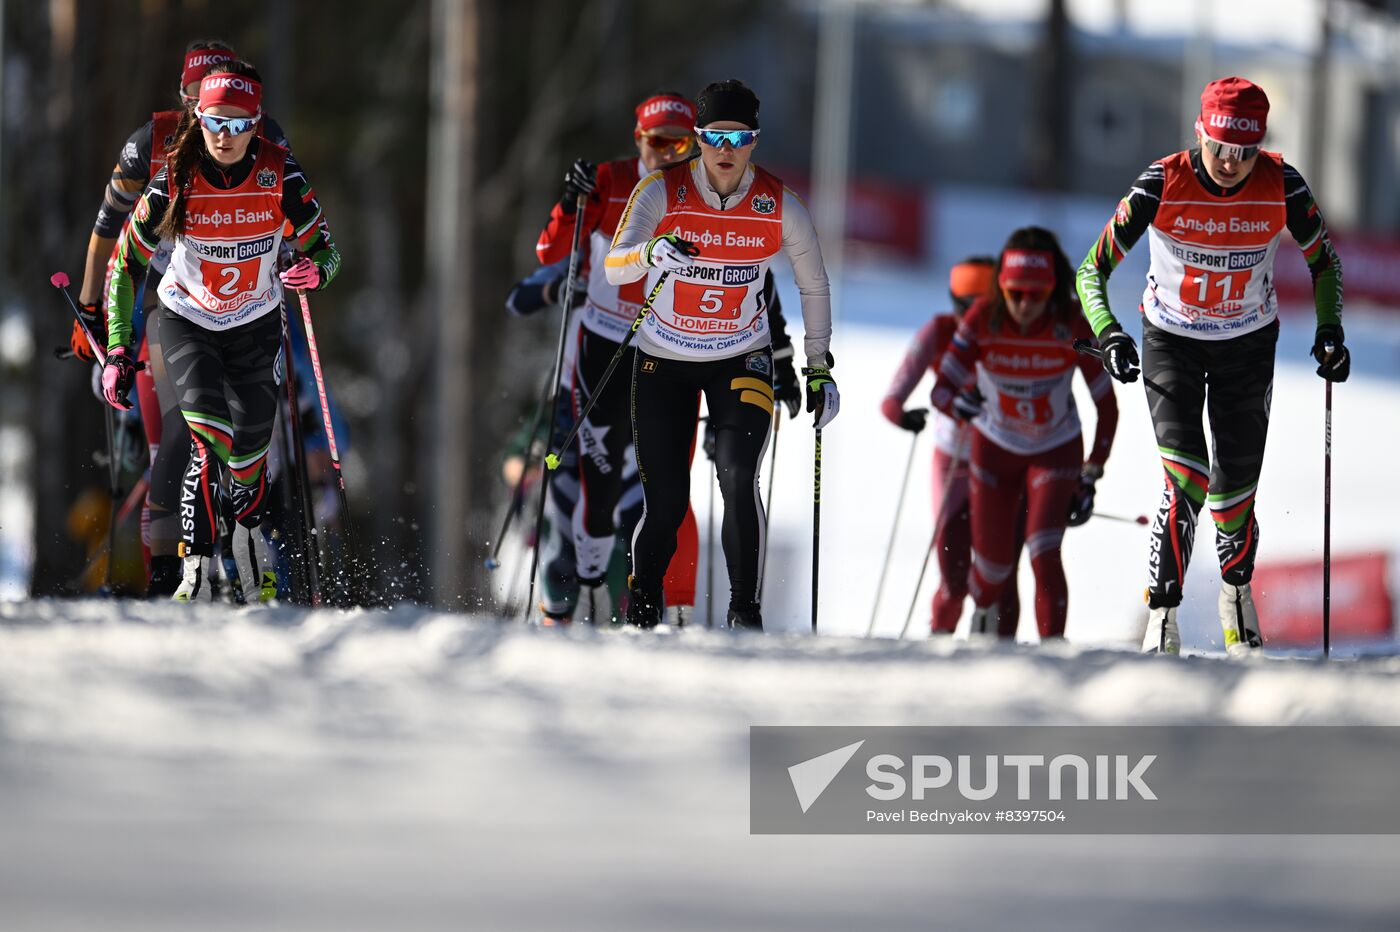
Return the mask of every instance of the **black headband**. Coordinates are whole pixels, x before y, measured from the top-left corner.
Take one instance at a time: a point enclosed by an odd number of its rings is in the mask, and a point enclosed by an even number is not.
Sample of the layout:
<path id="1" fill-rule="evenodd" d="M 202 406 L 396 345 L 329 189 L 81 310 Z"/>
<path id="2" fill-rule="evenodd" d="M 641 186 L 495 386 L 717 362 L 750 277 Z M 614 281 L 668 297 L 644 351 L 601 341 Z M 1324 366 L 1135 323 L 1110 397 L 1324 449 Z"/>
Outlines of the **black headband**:
<path id="1" fill-rule="evenodd" d="M 755 130 L 759 129 L 758 114 L 759 102 L 755 94 L 748 87 L 731 90 L 716 90 L 703 92 L 696 101 L 697 108 L 696 125 L 702 128 L 718 122 L 736 122 Z"/>

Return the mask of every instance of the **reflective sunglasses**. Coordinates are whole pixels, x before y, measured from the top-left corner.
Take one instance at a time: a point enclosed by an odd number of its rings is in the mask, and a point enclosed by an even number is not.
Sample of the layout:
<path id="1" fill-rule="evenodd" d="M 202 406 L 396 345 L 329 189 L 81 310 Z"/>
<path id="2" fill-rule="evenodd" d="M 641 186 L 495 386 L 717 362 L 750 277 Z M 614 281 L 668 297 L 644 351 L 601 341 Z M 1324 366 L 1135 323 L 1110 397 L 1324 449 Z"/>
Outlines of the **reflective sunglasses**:
<path id="1" fill-rule="evenodd" d="M 642 139 L 652 149 L 664 153 L 668 152 L 676 156 L 682 156 L 690 151 L 694 143 L 694 137 L 688 135 L 677 137 L 646 133 L 637 133 L 638 138 Z"/>
<path id="2" fill-rule="evenodd" d="M 195 114 L 204 128 L 212 134 L 216 135 L 222 132 L 235 136 L 248 132 L 254 128 L 261 119 L 261 114 L 251 117 L 222 117 L 207 115 L 196 109 Z"/>
<path id="3" fill-rule="evenodd" d="M 701 142 L 713 148 L 720 148 L 726 143 L 735 148 L 741 148 L 751 145 L 756 141 L 759 134 L 759 130 L 732 130 L 728 131 L 708 130 L 696 128 L 695 131 Z"/>
<path id="4" fill-rule="evenodd" d="M 1003 292 L 1007 300 L 1020 303 L 1041 301 L 1049 298 L 1053 291 L 1053 287 L 1045 287 L 1043 288 L 1002 288 Z"/>
<path id="5" fill-rule="evenodd" d="M 1203 147 L 1214 157 L 1218 159 L 1245 162 L 1255 158 L 1261 150 L 1261 146 L 1243 146 L 1233 145 L 1202 137 Z"/>

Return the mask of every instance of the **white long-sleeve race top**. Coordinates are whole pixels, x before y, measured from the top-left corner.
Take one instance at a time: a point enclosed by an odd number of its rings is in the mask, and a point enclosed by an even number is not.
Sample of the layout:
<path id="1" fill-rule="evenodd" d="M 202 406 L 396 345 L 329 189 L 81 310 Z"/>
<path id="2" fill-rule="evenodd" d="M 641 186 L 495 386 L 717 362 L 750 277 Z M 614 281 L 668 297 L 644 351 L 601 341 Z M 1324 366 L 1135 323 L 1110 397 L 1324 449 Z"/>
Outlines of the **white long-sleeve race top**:
<path id="1" fill-rule="evenodd" d="M 772 174 L 751 165 L 735 192 L 722 198 L 711 185 L 700 158 L 643 177 L 631 193 L 605 262 L 608 281 L 620 285 L 646 278 L 648 295 L 660 273 L 646 265 L 645 247 L 653 237 L 671 232 L 697 245 L 700 253 L 691 266 L 672 273 L 652 304 L 652 311 L 638 334 L 639 343 L 647 354 L 681 360 L 726 358 L 759 348 L 771 342 L 763 294 L 764 273 L 779 250 L 790 260 L 800 295 L 808 365 L 825 365 L 831 337 L 830 288 L 814 227 L 804 203 Z"/>

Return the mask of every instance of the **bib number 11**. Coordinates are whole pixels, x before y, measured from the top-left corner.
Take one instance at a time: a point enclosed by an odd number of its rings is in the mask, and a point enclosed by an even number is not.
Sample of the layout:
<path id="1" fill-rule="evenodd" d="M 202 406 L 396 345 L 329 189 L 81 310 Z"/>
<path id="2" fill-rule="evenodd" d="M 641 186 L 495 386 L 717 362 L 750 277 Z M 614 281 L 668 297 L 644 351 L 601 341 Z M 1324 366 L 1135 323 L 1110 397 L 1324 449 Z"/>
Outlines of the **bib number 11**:
<path id="1" fill-rule="evenodd" d="M 1228 301 L 1235 302 L 1243 300 L 1251 272 L 1247 270 L 1234 272 L 1218 272 L 1186 266 L 1181 289 L 1182 299 L 1204 309 L 1216 307 Z"/>

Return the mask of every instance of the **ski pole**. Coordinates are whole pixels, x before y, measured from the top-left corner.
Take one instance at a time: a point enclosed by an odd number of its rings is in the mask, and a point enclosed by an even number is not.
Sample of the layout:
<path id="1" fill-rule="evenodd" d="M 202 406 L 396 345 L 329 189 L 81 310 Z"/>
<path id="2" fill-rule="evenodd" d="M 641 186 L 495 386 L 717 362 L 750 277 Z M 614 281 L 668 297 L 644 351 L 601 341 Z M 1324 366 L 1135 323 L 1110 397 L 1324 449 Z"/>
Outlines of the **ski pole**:
<path id="1" fill-rule="evenodd" d="M 317 525 L 310 489 L 310 479 L 306 460 L 304 433 L 300 418 L 298 383 L 295 370 L 290 318 L 284 301 L 281 306 L 283 350 L 285 377 L 283 402 L 285 406 L 284 444 L 290 432 L 289 454 L 292 486 L 301 527 L 298 543 L 300 552 L 292 554 L 294 567 L 298 564 L 303 592 L 313 607 L 321 605 L 319 529 Z"/>
<path id="2" fill-rule="evenodd" d="M 894 518 L 884 561 L 879 578 L 866 635 L 867 639 L 873 635 L 886 577 L 896 541 L 898 527 L 919 440 L 919 432 L 914 432 L 897 500 Z"/>
<path id="3" fill-rule="evenodd" d="M 66 300 L 86 338 L 98 362 L 105 365 L 106 359 L 106 351 L 100 347 L 96 338 L 82 318 L 81 312 L 69 291 L 67 290 L 70 280 L 66 273 L 62 271 L 56 271 L 50 277 L 51 284 L 62 293 Z"/>
<path id="4" fill-rule="evenodd" d="M 556 469 L 560 462 L 560 451 L 566 450 L 573 442 L 582 425 L 601 396 L 608 381 L 623 358 L 634 337 L 651 311 L 653 302 L 660 292 L 669 276 L 669 271 L 663 271 L 632 323 L 630 328 L 601 377 L 596 388 L 557 450 L 546 455 L 545 462 L 550 471 Z M 698 255 L 698 248 L 691 245 L 687 251 L 687 255 Z"/>
<path id="5" fill-rule="evenodd" d="M 1323 612 L 1322 619 L 1324 659 L 1330 659 L 1330 533 L 1332 502 L 1331 497 L 1332 453 L 1332 394 L 1333 384 L 1331 380 L 1326 380 L 1325 387 L 1324 477 L 1323 579 Z M 1325 350 L 1329 356 L 1334 350 L 1333 344 L 1325 344 Z"/>
<path id="6" fill-rule="evenodd" d="M 906 617 L 898 638 L 903 639 L 909 628 L 918 602 L 919 594 L 929 563 L 946 521 L 953 487 L 960 463 L 967 463 L 970 483 L 970 451 L 965 460 L 959 458 L 958 451 L 962 450 L 967 427 L 961 423 L 957 427 L 953 444 L 954 455 L 949 460 L 948 472 L 944 479 L 935 524 Z"/>
<path id="7" fill-rule="evenodd" d="M 782 409 L 781 404 L 775 404 L 774 411 L 774 420 L 770 466 L 770 478 L 766 498 L 764 515 L 766 527 L 771 515 L 774 490 L 776 483 L 776 460 L 778 435 L 782 418 Z M 760 576 L 766 589 L 766 567 L 768 548 L 768 539 L 765 532 L 764 548 L 761 557 Z"/>
<path id="8" fill-rule="evenodd" d="M 706 629 L 714 628 L 713 606 L 714 584 L 714 559 L 715 487 L 717 483 L 717 471 L 715 437 L 709 417 L 701 419 L 703 433 L 702 438 L 702 449 L 711 466 L 710 475 L 706 546 Z"/>
<path id="9" fill-rule="evenodd" d="M 811 622 L 813 634 L 817 633 L 818 627 L 820 550 L 821 475 L 822 445 L 822 427 L 816 427 L 815 433 L 813 483 L 813 546 L 812 589 Z"/>
<path id="10" fill-rule="evenodd" d="M 1073 349 L 1077 352 L 1102 360 L 1103 356 L 1102 350 L 1087 339 L 1078 339 L 1073 342 Z"/>
<path id="11" fill-rule="evenodd" d="M 558 409 L 562 366 L 568 335 L 578 270 L 583 221 L 587 194 L 578 193 L 575 203 L 575 221 L 571 244 L 567 277 L 564 291 L 560 327 L 552 373 L 552 390 L 548 413 L 550 428 L 548 436 L 553 438 L 555 413 Z M 534 526 L 534 535 L 524 614 L 528 622 L 532 607 L 546 503 L 549 489 L 551 472 L 559 465 L 556 457 L 554 464 L 541 471 L 540 491 Z"/>
<path id="12" fill-rule="evenodd" d="M 118 504 L 121 494 L 120 482 L 121 462 L 124 453 L 123 446 L 125 432 L 121 430 L 116 418 L 116 412 L 111 405 L 104 405 L 107 446 L 109 490 L 109 522 L 107 538 L 108 557 L 104 574 L 104 589 L 110 594 L 112 585 L 115 550 Z"/>
<path id="13" fill-rule="evenodd" d="M 73 314 L 84 334 L 98 362 L 105 366 L 107 354 L 105 350 L 101 348 L 95 336 L 84 321 L 78 306 L 68 289 L 70 281 L 66 273 L 62 271 L 57 271 L 50 276 L 50 282 L 64 297 Z M 134 370 L 139 371 L 146 369 L 146 362 L 136 360 L 134 364 Z"/>
<path id="14" fill-rule="evenodd" d="M 1139 515 L 1135 517 L 1131 517 L 1101 512 L 1096 509 L 1090 515 L 1091 518 L 1099 518 L 1112 521 L 1147 526 L 1150 522 L 1148 516 L 1144 515 Z"/>
<path id="15" fill-rule="evenodd" d="M 303 289 L 297 289 L 312 365 L 312 370 L 316 383 L 326 437 L 333 467 L 335 471 L 340 508 L 344 517 L 350 569 L 359 583 L 363 583 L 364 575 L 359 563 L 352 518 L 348 504 L 344 478 L 338 451 L 326 389 L 307 296 Z M 346 590 L 353 593 L 358 587 L 353 580 Z"/>
<path id="16" fill-rule="evenodd" d="M 488 571 L 494 571 L 500 567 L 499 555 L 506 535 L 516 513 L 521 510 L 526 482 L 530 471 L 535 438 L 538 433 L 551 393 L 547 382 L 542 388 L 538 407 L 527 438 L 521 471 L 513 486 L 508 508 L 502 524 L 494 543 L 491 554 L 483 563 Z"/>

